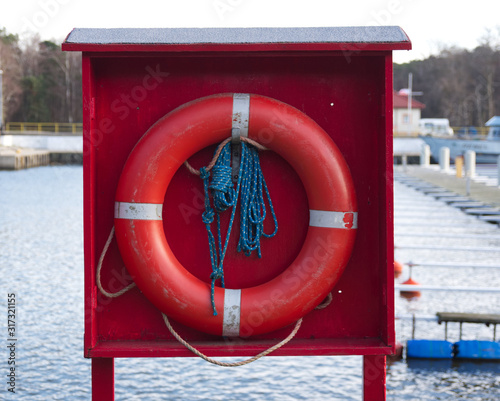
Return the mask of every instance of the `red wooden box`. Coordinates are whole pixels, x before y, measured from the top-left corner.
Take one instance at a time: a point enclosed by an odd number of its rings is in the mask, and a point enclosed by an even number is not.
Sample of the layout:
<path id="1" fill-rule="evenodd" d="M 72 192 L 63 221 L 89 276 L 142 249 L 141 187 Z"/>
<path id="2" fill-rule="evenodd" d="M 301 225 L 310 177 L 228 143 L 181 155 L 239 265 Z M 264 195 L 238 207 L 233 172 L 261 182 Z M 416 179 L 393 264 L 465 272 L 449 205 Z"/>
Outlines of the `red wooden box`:
<path id="1" fill-rule="evenodd" d="M 380 355 L 392 353 L 394 345 L 392 122 L 392 49 L 410 49 L 411 45 L 405 33 L 398 27 L 340 28 L 188 29 L 74 29 L 63 44 L 63 50 L 83 51 L 85 300 L 85 357 L 143 357 L 192 356 L 190 352 L 174 339 L 165 326 L 161 314 L 136 287 L 122 296 L 111 299 L 102 295 L 96 287 L 96 266 L 113 224 L 115 194 L 119 177 L 130 152 L 146 131 L 165 114 L 191 100 L 218 93 L 254 93 L 274 98 L 294 106 L 317 122 L 331 137 L 343 154 L 352 174 L 358 203 L 358 232 L 352 257 L 333 293 L 333 303 L 326 309 L 309 313 L 295 338 L 272 355 Z M 289 164 L 275 153 L 268 152 L 261 155 L 263 168 L 277 212 L 280 228 L 277 238 L 263 241 L 263 259 L 247 258 L 230 249 L 226 261 L 230 284 L 242 287 L 263 283 L 283 271 L 297 255 L 304 239 L 308 223 L 308 207 L 303 185 Z M 210 262 L 205 228 L 201 221 L 202 181 L 180 167 L 167 192 L 163 215 L 176 229 L 165 234 L 176 256 L 193 274 L 209 281 Z M 192 344 L 207 354 L 220 356 L 253 355 L 286 337 L 292 328 L 288 327 L 257 337 L 230 339 L 205 334 L 173 322 L 175 329 Z M 116 291 L 131 282 L 114 239 L 102 264 L 102 284 L 109 291 Z M 206 148 L 189 160 L 197 167 L 208 164 L 214 148 Z"/>

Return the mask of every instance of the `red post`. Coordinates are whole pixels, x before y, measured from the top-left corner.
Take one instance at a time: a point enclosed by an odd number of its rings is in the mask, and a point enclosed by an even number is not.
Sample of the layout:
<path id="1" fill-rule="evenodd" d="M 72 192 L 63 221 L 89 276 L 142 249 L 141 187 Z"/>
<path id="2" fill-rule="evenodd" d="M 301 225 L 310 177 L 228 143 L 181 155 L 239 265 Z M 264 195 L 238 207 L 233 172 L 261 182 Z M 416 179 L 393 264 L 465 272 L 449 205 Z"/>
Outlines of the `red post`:
<path id="1" fill-rule="evenodd" d="M 114 358 L 92 358 L 92 401 L 114 401 Z"/>
<path id="2" fill-rule="evenodd" d="M 363 400 L 368 401 L 386 401 L 386 355 L 365 355 L 363 358 Z"/>

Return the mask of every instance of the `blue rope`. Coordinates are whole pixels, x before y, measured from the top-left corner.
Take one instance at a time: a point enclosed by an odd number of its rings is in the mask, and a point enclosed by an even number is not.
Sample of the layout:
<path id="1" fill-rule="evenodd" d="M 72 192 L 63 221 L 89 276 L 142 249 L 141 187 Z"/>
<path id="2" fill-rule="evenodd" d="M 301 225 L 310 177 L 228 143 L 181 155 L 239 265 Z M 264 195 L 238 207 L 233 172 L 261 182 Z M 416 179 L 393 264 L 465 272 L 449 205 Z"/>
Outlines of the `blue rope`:
<path id="1" fill-rule="evenodd" d="M 204 183 L 205 209 L 202 215 L 202 220 L 207 229 L 212 269 L 211 277 L 211 301 L 214 315 L 217 315 L 214 298 L 215 282 L 220 279 L 224 289 L 224 277 L 223 264 L 235 215 L 239 195 L 241 190 L 240 225 L 240 235 L 237 251 L 243 251 L 246 256 L 250 256 L 253 250 L 257 250 L 259 258 L 261 257 L 260 238 L 263 236 L 267 238 L 273 237 L 277 233 L 278 225 L 268 188 L 263 176 L 257 149 L 242 142 L 241 162 L 236 189 L 232 183 L 231 152 L 230 143 L 226 144 L 222 150 L 212 170 L 212 178 L 210 182 L 210 174 L 205 167 L 200 169 L 200 176 Z M 274 223 L 274 231 L 270 234 L 264 233 L 263 226 L 266 215 L 266 205 L 264 200 L 263 191 L 265 192 Z M 232 209 L 228 228 L 223 245 L 220 220 L 220 214 L 230 208 Z M 211 229 L 211 225 L 215 215 L 217 220 L 217 245 Z M 213 209 L 210 202 L 210 193 L 213 198 Z"/>
<path id="2" fill-rule="evenodd" d="M 272 237 L 277 233 L 278 225 L 272 202 L 269 193 L 260 165 L 259 155 L 257 149 L 249 145 L 248 150 L 247 162 L 243 164 L 243 170 L 241 174 L 243 178 L 241 193 L 240 232 L 240 238 L 238 244 L 238 251 L 243 251 L 246 256 L 250 256 L 252 251 L 256 250 L 260 259 L 261 255 L 260 239 L 263 235 L 268 238 Z M 266 215 L 266 208 L 263 193 L 264 188 L 274 223 L 275 230 L 270 234 L 264 233 L 263 226 Z"/>

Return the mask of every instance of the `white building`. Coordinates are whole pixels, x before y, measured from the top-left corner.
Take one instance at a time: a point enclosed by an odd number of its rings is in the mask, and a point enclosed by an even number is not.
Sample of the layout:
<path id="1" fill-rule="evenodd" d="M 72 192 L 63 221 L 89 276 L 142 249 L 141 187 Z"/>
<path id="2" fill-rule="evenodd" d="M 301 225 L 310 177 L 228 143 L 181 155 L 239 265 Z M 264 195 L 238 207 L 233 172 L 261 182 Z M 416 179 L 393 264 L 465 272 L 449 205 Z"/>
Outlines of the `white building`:
<path id="1" fill-rule="evenodd" d="M 426 107 L 424 104 L 412 98 L 411 116 L 408 112 L 408 97 L 406 93 L 400 91 L 400 92 L 393 92 L 393 129 L 394 135 L 400 136 L 417 135 L 419 130 L 419 121 L 421 117 L 421 110 Z"/>

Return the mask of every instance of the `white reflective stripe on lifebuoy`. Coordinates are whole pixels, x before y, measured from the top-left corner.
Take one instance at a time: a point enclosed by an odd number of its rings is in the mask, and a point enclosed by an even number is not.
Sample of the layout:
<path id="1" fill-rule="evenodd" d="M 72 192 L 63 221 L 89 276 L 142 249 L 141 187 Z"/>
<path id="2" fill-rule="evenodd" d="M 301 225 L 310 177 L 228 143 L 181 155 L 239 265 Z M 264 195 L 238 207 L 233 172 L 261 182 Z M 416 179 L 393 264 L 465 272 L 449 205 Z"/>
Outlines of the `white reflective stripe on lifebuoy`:
<path id="1" fill-rule="evenodd" d="M 336 212 L 332 211 L 310 210 L 310 219 L 309 226 L 330 228 L 349 229 L 358 229 L 358 212 Z"/>
<path id="2" fill-rule="evenodd" d="M 138 203 L 119 202 L 115 202 L 115 210 L 114 217 L 119 219 L 142 220 L 162 220 L 162 204 Z"/>
<path id="3" fill-rule="evenodd" d="M 232 123 L 232 128 L 239 128 L 240 132 L 240 136 L 248 137 L 249 118 L 250 100 L 250 95 L 245 93 L 234 93 L 233 96 Z"/>
<path id="4" fill-rule="evenodd" d="M 241 293 L 241 289 L 224 289 L 224 308 L 222 336 L 234 337 L 239 336 L 240 328 L 240 315 Z"/>

